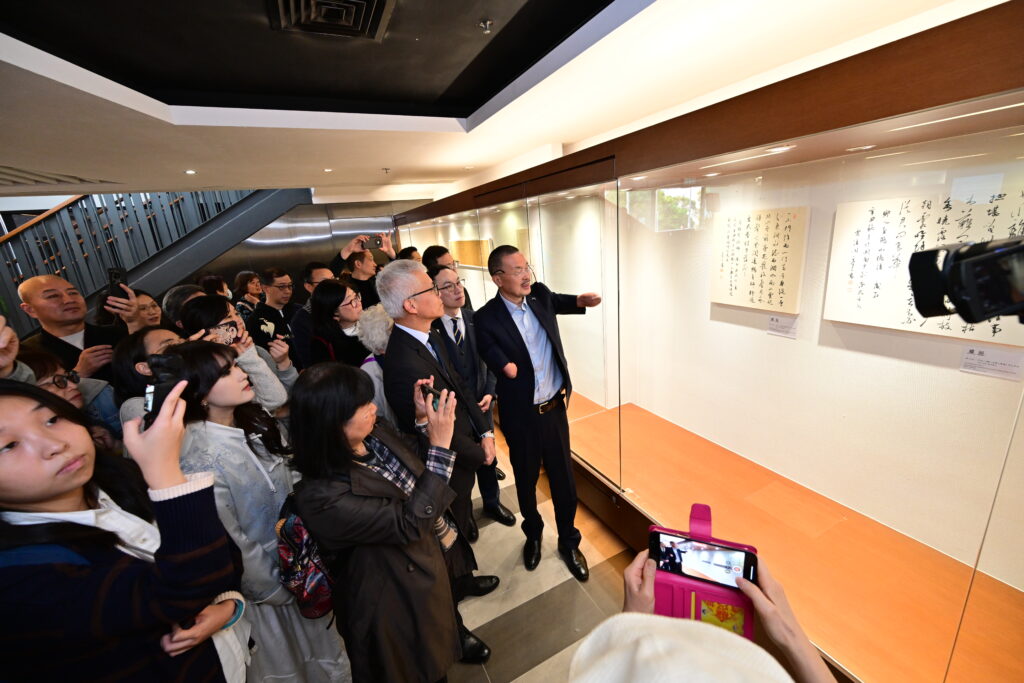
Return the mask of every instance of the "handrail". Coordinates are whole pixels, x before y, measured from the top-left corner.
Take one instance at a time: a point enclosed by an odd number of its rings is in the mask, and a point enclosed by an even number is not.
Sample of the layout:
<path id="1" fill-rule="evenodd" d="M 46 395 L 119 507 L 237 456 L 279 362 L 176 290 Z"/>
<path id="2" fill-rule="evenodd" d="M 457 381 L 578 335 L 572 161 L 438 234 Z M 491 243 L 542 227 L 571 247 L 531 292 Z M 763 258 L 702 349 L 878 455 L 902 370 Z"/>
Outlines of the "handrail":
<path id="1" fill-rule="evenodd" d="M 0 237 L 0 245 L 4 244 L 12 238 L 23 232 L 52 215 L 85 198 L 88 195 L 78 195 L 72 197 L 64 202 L 37 216 L 15 229 L 1 236 Z"/>

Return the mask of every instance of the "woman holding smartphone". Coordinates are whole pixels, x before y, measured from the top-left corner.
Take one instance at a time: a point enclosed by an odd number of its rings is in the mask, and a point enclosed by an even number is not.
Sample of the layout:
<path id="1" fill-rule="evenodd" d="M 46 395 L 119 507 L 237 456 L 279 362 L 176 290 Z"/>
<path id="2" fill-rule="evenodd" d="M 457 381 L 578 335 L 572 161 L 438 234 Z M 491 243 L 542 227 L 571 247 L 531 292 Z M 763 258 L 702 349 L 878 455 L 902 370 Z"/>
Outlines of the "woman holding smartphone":
<path id="1" fill-rule="evenodd" d="M 138 419 L 125 425 L 124 438 L 136 462 L 106 454 L 95 446 L 83 414 L 58 396 L 18 381 L 0 380 L 0 601 L 4 606 L 4 618 L 0 620 L 0 656 L 5 680 L 112 680 L 165 681 L 178 680 L 243 681 L 246 634 L 240 617 L 245 605 L 236 589 L 238 575 L 227 536 L 217 517 L 210 472 L 185 477 L 179 465 L 185 404 L 179 398 L 185 383 L 173 388 L 151 428 L 141 433 Z"/>
<path id="2" fill-rule="evenodd" d="M 249 603 L 249 615 L 255 643 L 248 681 L 303 682 L 347 680 L 348 672 L 338 638 L 328 630 L 329 617 L 314 620 L 303 618 L 293 597 L 280 582 L 275 526 L 282 506 L 292 489 L 293 479 L 286 462 L 290 453 L 276 420 L 254 401 L 255 395 L 248 377 L 236 361 L 236 351 L 229 346 L 205 341 L 191 341 L 171 348 L 167 354 L 181 357 L 182 374 L 189 384 L 183 393 L 187 431 L 180 459 L 185 472 L 211 471 L 215 474 L 214 491 L 219 518 L 242 554 L 241 591 Z"/>
<path id="3" fill-rule="evenodd" d="M 448 483 L 456 454 L 449 449 L 454 427 L 456 397 L 443 390 L 437 409 L 423 399 L 419 383 L 409 388 L 414 394 L 420 442 L 411 444 L 376 416 L 371 379 L 358 369 L 336 363 L 321 363 L 304 370 L 293 391 L 289 418 L 295 453 L 293 465 L 303 476 L 294 496 L 298 514 L 317 543 L 334 581 L 332 591 L 338 630 L 345 640 L 355 681 L 395 681 L 433 683 L 443 678 L 449 668 L 460 656 L 460 633 L 446 566 L 445 549 L 454 547 L 456 532 L 443 513 L 456 496 Z"/>

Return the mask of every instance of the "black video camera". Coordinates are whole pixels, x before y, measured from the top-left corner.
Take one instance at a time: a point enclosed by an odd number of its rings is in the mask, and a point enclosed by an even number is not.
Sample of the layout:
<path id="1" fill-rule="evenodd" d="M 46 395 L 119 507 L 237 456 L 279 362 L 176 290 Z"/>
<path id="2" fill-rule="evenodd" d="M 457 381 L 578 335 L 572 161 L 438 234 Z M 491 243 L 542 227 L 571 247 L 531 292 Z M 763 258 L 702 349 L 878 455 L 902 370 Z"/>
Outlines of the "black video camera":
<path id="1" fill-rule="evenodd" d="M 956 312 L 967 323 L 978 323 L 1000 315 L 1018 315 L 1020 322 L 1024 324 L 1024 237 L 1014 237 L 989 242 L 946 245 L 912 254 L 909 263 L 911 283 L 916 308 L 922 317 L 946 316 Z"/>

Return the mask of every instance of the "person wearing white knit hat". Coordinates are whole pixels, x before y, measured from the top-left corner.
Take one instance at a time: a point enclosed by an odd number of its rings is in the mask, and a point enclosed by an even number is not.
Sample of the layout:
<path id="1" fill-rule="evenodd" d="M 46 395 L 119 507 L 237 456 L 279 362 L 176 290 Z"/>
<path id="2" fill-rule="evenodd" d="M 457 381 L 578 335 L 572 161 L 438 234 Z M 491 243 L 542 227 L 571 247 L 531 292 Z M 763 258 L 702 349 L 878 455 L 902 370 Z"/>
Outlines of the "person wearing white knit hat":
<path id="1" fill-rule="evenodd" d="M 573 658 L 570 671 L 570 682 L 582 683 L 685 681 L 697 683 L 791 682 L 795 679 L 768 652 L 752 642 L 717 626 L 701 622 L 654 615 L 654 582 L 656 565 L 645 550 L 639 554 L 624 572 L 625 594 L 623 613 L 607 619 L 586 637 Z M 782 588 L 761 560 L 758 573 L 760 587 L 743 579 L 738 580 L 739 587 L 752 601 L 765 632 L 782 650 L 798 683 L 835 683 L 835 679 L 799 625 Z"/>

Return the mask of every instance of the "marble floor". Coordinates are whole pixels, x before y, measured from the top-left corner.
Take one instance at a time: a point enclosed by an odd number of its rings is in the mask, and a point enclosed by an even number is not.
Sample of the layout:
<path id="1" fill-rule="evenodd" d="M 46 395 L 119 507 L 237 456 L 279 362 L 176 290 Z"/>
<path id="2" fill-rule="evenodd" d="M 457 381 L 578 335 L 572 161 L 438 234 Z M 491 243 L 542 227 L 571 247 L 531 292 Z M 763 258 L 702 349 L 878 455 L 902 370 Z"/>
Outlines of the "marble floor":
<path id="1" fill-rule="evenodd" d="M 573 578 L 558 555 L 553 508 L 543 473 L 538 488 L 538 502 L 545 524 L 541 563 L 533 572 L 526 571 L 522 558 L 523 535 L 518 526 L 508 527 L 479 516 L 479 494 L 476 501 L 481 536 L 474 546 L 480 574 L 493 574 L 502 578 L 499 587 L 487 596 L 466 599 L 459 605 L 465 624 L 491 647 L 492 655 L 486 666 L 457 664 L 449 671 L 448 680 L 454 682 L 567 681 L 571 659 L 582 639 L 606 617 L 622 610 L 622 571 L 634 556 L 627 546 L 581 504 L 577 512 L 576 525 L 584 536 L 580 548 L 587 558 L 591 574 L 589 582 L 581 583 Z M 518 515 L 514 475 L 499 446 L 499 465 L 508 476 L 502 483 L 501 502 Z"/>

